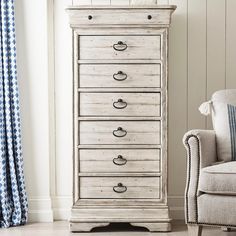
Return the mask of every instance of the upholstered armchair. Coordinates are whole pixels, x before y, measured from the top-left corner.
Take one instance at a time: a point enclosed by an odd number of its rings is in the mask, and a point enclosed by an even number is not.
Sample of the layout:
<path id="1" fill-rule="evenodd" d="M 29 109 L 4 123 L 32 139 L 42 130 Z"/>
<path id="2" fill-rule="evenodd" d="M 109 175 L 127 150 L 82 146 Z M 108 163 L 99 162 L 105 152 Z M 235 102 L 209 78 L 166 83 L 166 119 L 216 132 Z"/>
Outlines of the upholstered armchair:
<path id="1" fill-rule="evenodd" d="M 183 142 L 187 151 L 187 178 L 185 196 L 185 212 L 186 222 L 188 226 L 189 235 L 194 236 L 201 236 L 202 228 L 204 226 L 217 226 L 227 230 L 236 227 L 236 161 L 228 160 L 219 160 L 218 148 L 219 142 L 222 142 L 228 138 L 220 139 L 221 132 L 218 137 L 218 132 L 211 130 L 193 130 L 186 133 L 183 139 Z M 230 90 L 230 95 L 224 91 L 217 92 L 213 97 L 223 101 L 227 105 L 232 102 L 232 98 L 234 99 L 233 104 L 236 104 L 236 90 Z M 234 123 L 230 122 L 229 126 L 232 126 L 231 135 L 236 132 L 236 112 L 229 115 L 233 115 Z M 231 141 L 232 147 L 230 147 L 235 155 L 236 143 L 234 137 L 228 137 Z M 224 127 L 218 131 L 222 132 L 224 131 Z M 213 128 L 217 127 L 215 124 Z M 225 149 L 223 153 L 226 154 Z M 221 111 L 225 110 L 221 108 Z"/>

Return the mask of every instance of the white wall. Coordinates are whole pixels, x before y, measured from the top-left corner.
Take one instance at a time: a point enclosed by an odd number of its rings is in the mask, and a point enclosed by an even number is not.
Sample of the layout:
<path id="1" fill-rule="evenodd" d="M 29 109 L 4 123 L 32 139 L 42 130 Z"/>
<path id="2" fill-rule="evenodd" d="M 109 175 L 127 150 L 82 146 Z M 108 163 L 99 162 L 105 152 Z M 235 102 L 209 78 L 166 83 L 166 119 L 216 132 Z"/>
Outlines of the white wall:
<path id="1" fill-rule="evenodd" d="M 45 220 L 50 221 L 53 219 L 51 207 L 49 169 L 49 128 L 48 83 L 48 72 L 47 33 L 47 0 L 36 1 L 26 0 L 16 1 L 16 23 L 18 67 L 18 73 L 20 92 L 21 114 L 22 126 L 23 148 L 26 183 L 26 187 L 28 195 L 30 210 L 29 214 L 31 220 Z"/>
<path id="2" fill-rule="evenodd" d="M 23 0 L 16 2 L 17 24 L 18 66 L 20 84 L 22 119 L 23 137 L 27 188 L 30 202 L 31 219 L 44 220 L 52 220 L 51 201 L 55 219 L 67 219 L 71 202 L 72 176 L 72 106 L 71 102 L 72 94 L 71 33 L 65 8 L 72 4 L 72 0 L 41 0 L 35 1 Z M 174 14 L 170 31 L 169 80 L 169 200 L 173 218 L 183 218 L 183 196 L 185 184 L 185 151 L 182 144 L 182 136 L 188 129 L 197 128 L 211 128 L 211 123 L 199 114 L 197 109 L 201 102 L 209 98 L 213 91 L 224 88 L 236 88 L 236 69 L 235 65 L 236 57 L 236 33 L 234 29 L 236 0 L 159 0 L 159 3 L 176 4 L 178 8 Z M 128 4 L 129 0 L 83 0 L 91 4 L 118 3 Z M 79 0 L 74 0 L 75 5 Z"/>

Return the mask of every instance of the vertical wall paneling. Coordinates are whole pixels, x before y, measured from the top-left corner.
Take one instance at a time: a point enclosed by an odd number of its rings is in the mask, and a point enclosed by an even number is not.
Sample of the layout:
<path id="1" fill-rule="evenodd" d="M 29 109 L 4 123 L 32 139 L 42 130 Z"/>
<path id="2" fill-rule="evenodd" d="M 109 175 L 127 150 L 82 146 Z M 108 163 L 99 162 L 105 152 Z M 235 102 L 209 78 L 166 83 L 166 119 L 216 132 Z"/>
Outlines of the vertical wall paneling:
<path id="1" fill-rule="evenodd" d="M 236 6 L 236 1 L 234 0 L 227 0 L 226 3 L 226 87 L 229 88 L 236 88 L 236 27 L 235 29 L 236 16 L 235 12 Z"/>
<path id="2" fill-rule="evenodd" d="M 206 87 L 207 91 L 207 99 L 210 99 L 212 94 L 217 90 L 225 88 L 225 1 L 219 0 L 208 0 L 207 3 L 207 82 Z M 212 129 L 211 117 L 209 116 L 207 120 L 207 128 Z"/>
<path id="3" fill-rule="evenodd" d="M 186 119 L 187 115 L 187 0 L 170 0 L 169 3 L 178 6 L 178 7 L 172 17 L 172 24 L 170 29 L 169 44 L 169 77 L 168 81 L 169 93 L 169 130 L 168 143 L 169 147 L 168 151 L 169 157 L 169 181 L 168 185 L 169 193 L 172 199 L 170 203 L 176 205 L 178 200 L 178 196 L 182 196 L 184 191 L 185 185 L 185 181 L 175 181 L 177 175 L 181 180 L 185 180 L 185 161 L 186 161 L 184 148 L 182 144 L 182 138 L 187 129 L 187 123 Z"/>
<path id="4" fill-rule="evenodd" d="M 22 144 L 23 152 L 26 187 L 29 204 L 29 221 L 53 221 L 51 205 L 50 190 L 49 141 L 49 119 L 48 66 L 48 42 L 47 33 L 48 22 L 47 9 L 48 5 L 46 0 L 39 1 L 24 0 L 15 2 L 17 49 L 17 64 L 20 98 Z"/>
<path id="5" fill-rule="evenodd" d="M 92 0 L 92 5 L 110 5 L 110 0 Z"/>
<path id="6" fill-rule="evenodd" d="M 73 5 L 91 5 L 92 4 L 92 0 L 73 0 Z"/>
<path id="7" fill-rule="evenodd" d="M 187 59 L 187 0 L 170 0 L 169 3 L 172 4 L 177 5 L 178 7 L 173 15 L 171 29 L 170 27 L 169 48 L 169 78 L 168 82 L 169 90 L 169 138 L 168 136 L 169 144 L 169 195 L 182 195 L 185 185 L 184 181 L 176 182 L 174 181 L 176 176 L 178 176 L 182 179 L 186 178 L 185 177 L 185 171 L 179 172 L 180 169 L 184 168 L 185 164 L 185 151 L 182 144 L 182 140 L 183 136 L 187 129 Z"/>
<path id="8" fill-rule="evenodd" d="M 129 0 L 118 0 L 120 1 L 115 0 L 111 0 L 111 5 L 129 5 Z"/>
<path id="9" fill-rule="evenodd" d="M 72 0 L 59 0 L 54 2 L 54 35 L 55 41 L 54 45 L 55 49 L 55 96 L 56 130 L 56 190 L 56 196 L 66 196 L 71 195 L 72 187 L 72 135 L 72 65 L 72 40 L 71 38 L 72 32 L 68 24 L 68 16 L 65 11 L 66 7 L 72 4 Z"/>
<path id="10" fill-rule="evenodd" d="M 54 68 L 55 70 L 54 63 L 55 60 L 54 55 L 54 2 L 53 0 L 49 0 L 47 1 L 48 7 L 47 5 L 48 9 L 47 15 L 48 19 L 48 83 L 49 105 L 49 123 L 50 135 L 49 140 L 50 162 L 50 192 L 52 196 L 55 196 L 56 190 L 55 191 L 56 183 L 56 170 L 55 166 L 56 160 L 56 140 L 55 113 L 55 83 Z"/>
<path id="11" fill-rule="evenodd" d="M 164 5 L 169 4 L 170 3 L 171 5 L 172 0 L 157 0 L 157 4 Z M 173 0 L 173 2 L 174 2 L 174 1 Z"/>
<path id="12" fill-rule="evenodd" d="M 188 119 L 188 129 L 197 128 L 205 128 L 206 120 L 199 112 L 198 109 L 199 105 L 206 99 L 206 40 L 206 0 L 188 0 Z"/>

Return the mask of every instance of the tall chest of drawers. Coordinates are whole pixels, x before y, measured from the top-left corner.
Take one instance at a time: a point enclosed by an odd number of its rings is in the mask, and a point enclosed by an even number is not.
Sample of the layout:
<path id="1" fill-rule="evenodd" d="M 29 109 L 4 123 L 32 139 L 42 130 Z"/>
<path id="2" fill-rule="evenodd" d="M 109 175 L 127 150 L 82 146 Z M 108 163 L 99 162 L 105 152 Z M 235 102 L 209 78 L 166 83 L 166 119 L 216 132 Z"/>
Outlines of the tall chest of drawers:
<path id="1" fill-rule="evenodd" d="M 70 225 L 71 231 L 90 231 L 93 227 L 104 226 L 114 222 L 125 222 L 135 226 L 142 226 L 147 228 L 151 231 L 171 231 L 170 219 L 167 201 L 167 80 L 168 30 L 172 13 L 176 6 L 156 6 L 141 7 L 117 6 L 82 6 L 78 7 L 74 6 L 67 9 L 69 16 L 70 25 L 73 31 L 73 115 L 74 119 L 73 124 L 74 137 L 73 148 L 73 204 L 71 212 Z"/>

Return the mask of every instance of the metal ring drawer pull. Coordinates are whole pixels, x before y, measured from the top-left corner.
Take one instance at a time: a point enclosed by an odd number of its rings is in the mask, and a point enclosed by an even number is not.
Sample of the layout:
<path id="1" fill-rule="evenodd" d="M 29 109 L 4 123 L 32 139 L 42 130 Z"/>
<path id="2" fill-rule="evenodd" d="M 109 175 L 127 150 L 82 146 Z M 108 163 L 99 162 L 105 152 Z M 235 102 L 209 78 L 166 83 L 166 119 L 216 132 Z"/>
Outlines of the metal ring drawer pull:
<path id="1" fill-rule="evenodd" d="M 113 78 L 118 81 L 123 81 L 127 79 L 127 74 L 122 72 L 123 71 L 118 71 L 117 73 L 113 74 Z"/>
<path id="2" fill-rule="evenodd" d="M 117 193 L 123 193 L 127 191 L 127 187 L 122 184 L 123 183 L 118 183 L 117 186 L 115 186 L 113 187 L 113 191 Z"/>
<path id="3" fill-rule="evenodd" d="M 126 50 L 128 46 L 126 45 L 128 44 L 126 44 L 121 41 L 117 42 L 119 43 L 113 45 L 113 49 L 117 51 L 122 51 Z"/>
<path id="4" fill-rule="evenodd" d="M 113 102 L 113 107 L 117 109 L 123 109 L 127 107 L 127 102 L 123 101 L 122 99 L 118 99 L 118 101 L 117 102 Z"/>
<path id="5" fill-rule="evenodd" d="M 127 159 L 123 158 L 123 156 L 119 155 L 118 156 L 118 157 L 113 159 L 113 163 L 116 165 L 121 166 L 126 164 L 127 163 Z"/>
<path id="6" fill-rule="evenodd" d="M 113 134 L 115 137 L 119 137 L 120 138 L 121 137 L 125 137 L 127 135 L 127 131 L 122 129 L 122 127 L 118 127 L 116 131 L 115 129 L 113 132 Z"/>

